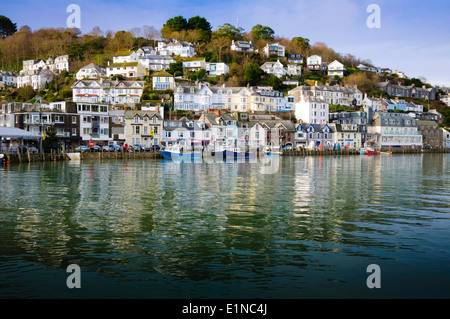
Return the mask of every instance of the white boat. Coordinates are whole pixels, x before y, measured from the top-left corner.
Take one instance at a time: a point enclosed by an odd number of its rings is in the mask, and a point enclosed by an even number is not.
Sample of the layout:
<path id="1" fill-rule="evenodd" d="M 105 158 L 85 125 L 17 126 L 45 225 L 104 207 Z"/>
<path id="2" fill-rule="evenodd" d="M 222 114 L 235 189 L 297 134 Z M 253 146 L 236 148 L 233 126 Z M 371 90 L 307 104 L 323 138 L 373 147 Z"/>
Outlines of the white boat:
<path id="1" fill-rule="evenodd" d="M 178 145 L 180 144 L 176 144 L 172 146 L 170 146 L 164 150 L 160 151 L 161 155 L 166 159 L 170 159 L 191 158 L 196 158 L 196 157 L 200 158 L 203 154 L 199 151 L 191 151 L 190 147 L 182 146 Z"/>

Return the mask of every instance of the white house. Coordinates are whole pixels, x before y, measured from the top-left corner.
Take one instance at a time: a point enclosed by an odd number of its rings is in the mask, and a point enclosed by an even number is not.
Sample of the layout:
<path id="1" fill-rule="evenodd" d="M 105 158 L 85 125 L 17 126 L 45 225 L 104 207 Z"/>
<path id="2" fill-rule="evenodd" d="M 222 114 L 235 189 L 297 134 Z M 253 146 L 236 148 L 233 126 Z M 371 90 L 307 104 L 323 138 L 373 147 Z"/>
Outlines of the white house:
<path id="1" fill-rule="evenodd" d="M 175 40 L 174 40 L 167 44 L 163 42 L 158 42 L 157 52 L 161 55 L 173 55 L 182 57 L 186 58 L 190 58 L 196 55 L 196 53 L 192 44 L 186 42 L 182 42 Z"/>
<path id="2" fill-rule="evenodd" d="M 69 71 L 69 56 L 67 55 L 62 55 L 64 56 L 59 56 L 55 58 L 54 63 L 54 69 L 55 69 L 57 73 L 61 73 L 63 71 Z"/>
<path id="3" fill-rule="evenodd" d="M 120 63 L 137 62 L 139 61 L 139 57 L 136 52 L 132 51 L 118 51 L 113 57 L 113 63 Z"/>
<path id="4" fill-rule="evenodd" d="M 308 96 L 312 96 L 317 97 L 322 99 L 326 102 L 330 104 L 336 105 L 351 106 L 362 106 L 363 94 L 359 89 L 355 87 L 345 87 L 337 86 L 319 85 L 315 84 L 314 86 L 299 86 L 287 92 L 295 96 L 296 101 L 300 101 L 303 97 Z"/>
<path id="5" fill-rule="evenodd" d="M 136 51 L 136 53 L 138 56 L 140 58 L 144 56 L 156 55 L 157 53 L 157 52 L 153 47 L 149 46 L 145 46 L 140 48 Z"/>
<path id="6" fill-rule="evenodd" d="M 343 64 L 340 62 L 336 60 L 335 60 L 328 65 L 328 75 L 332 77 L 337 76 L 342 78 L 343 77 L 346 70 Z"/>
<path id="7" fill-rule="evenodd" d="M 37 71 L 21 71 L 19 76 L 17 78 L 17 87 L 19 88 L 23 87 L 27 85 L 32 86 L 34 90 L 44 89 L 46 84 L 47 83 L 53 80 L 54 74 L 50 70 L 46 69 L 40 69 Z"/>
<path id="8" fill-rule="evenodd" d="M 305 96 L 300 101 L 295 104 L 295 115 L 296 119 L 307 123 L 316 124 L 323 124 L 328 122 L 329 116 L 329 105 L 324 99 L 316 97 L 310 96 Z"/>
<path id="9" fill-rule="evenodd" d="M 174 91 L 174 110 L 197 111 L 207 111 L 208 109 L 237 111 L 244 112 L 248 112 L 250 109 L 250 101 L 251 91 L 246 87 L 210 87 L 199 84 L 198 86 L 177 86 Z"/>
<path id="10" fill-rule="evenodd" d="M 302 74 L 302 65 L 297 63 L 289 63 L 287 67 L 287 73 L 292 76 L 301 76 Z"/>
<path id="11" fill-rule="evenodd" d="M 169 69 L 171 63 L 175 63 L 176 62 L 171 56 L 155 55 L 146 55 L 144 56 L 140 56 L 139 59 L 140 64 L 146 69 L 148 70 L 157 71 L 165 70 Z"/>
<path id="12" fill-rule="evenodd" d="M 90 64 L 80 69 L 76 74 L 76 78 L 77 80 L 88 79 L 98 79 L 105 76 L 106 74 L 106 69 L 93 63 L 90 63 Z"/>
<path id="13" fill-rule="evenodd" d="M 313 55 L 307 58 L 307 68 L 313 71 L 320 71 L 324 72 L 326 69 L 326 64 L 323 60 L 321 56 L 315 55 Z"/>
<path id="14" fill-rule="evenodd" d="M 282 76 L 287 74 L 288 72 L 286 68 L 285 69 L 283 65 L 278 59 L 277 62 L 265 62 L 261 67 L 262 70 L 269 74 L 271 74 L 276 76 L 279 78 L 283 77 Z"/>
<path id="15" fill-rule="evenodd" d="M 206 71 L 207 66 L 205 58 L 191 58 L 184 60 L 182 63 L 183 69 L 184 69 L 188 71 L 197 71 L 201 69 L 205 69 Z"/>
<path id="16" fill-rule="evenodd" d="M 367 66 L 363 64 L 361 64 L 356 67 L 362 71 L 372 72 L 375 73 L 380 74 L 382 73 L 382 69 L 377 68 L 372 66 Z"/>
<path id="17" fill-rule="evenodd" d="M 450 106 L 450 94 L 445 95 L 441 96 L 440 100 L 446 104 L 448 106 Z"/>
<path id="18" fill-rule="evenodd" d="M 278 43 L 273 43 L 275 44 L 268 44 L 264 47 L 263 51 L 266 57 L 268 57 L 271 55 L 276 55 L 280 57 L 284 57 L 285 55 L 285 47 L 282 45 Z"/>
<path id="19" fill-rule="evenodd" d="M 109 77 L 111 77 L 115 75 L 121 75 L 126 78 L 140 78 L 144 76 L 145 75 L 145 71 L 143 66 L 138 62 L 123 62 L 121 63 L 114 63 L 110 65 L 108 65 L 106 69 L 108 78 Z"/>
<path id="20" fill-rule="evenodd" d="M 229 68 L 227 64 L 225 63 L 206 63 L 206 71 L 210 74 L 208 75 L 216 76 L 225 74 L 229 73 Z"/>
<path id="21" fill-rule="evenodd" d="M 139 103 L 144 89 L 145 84 L 144 81 L 104 81 L 101 79 L 98 81 L 76 81 L 72 87 L 73 99 L 74 102 L 102 103 L 115 104 L 127 104 L 134 105 L 135 103 Z"/>
<path id="22" fill-rule="evenodd" d="M 236 41 L 232 40 L 232 45 L 231 43 L 230 49 L 231 51 L 246 52 L 254 52 L 254 48 L 252 42 L 250 41 Z"/>

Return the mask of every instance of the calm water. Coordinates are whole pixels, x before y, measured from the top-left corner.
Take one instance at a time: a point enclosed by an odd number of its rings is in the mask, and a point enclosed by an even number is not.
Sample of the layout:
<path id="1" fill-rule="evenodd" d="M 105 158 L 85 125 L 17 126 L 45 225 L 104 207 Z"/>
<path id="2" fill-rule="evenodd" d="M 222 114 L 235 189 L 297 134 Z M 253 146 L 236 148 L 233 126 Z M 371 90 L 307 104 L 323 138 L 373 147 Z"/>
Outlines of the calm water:
<path id="1" fill-rule="evenodd" d="M 0 297 L 41 298 L 310 298 L 450 298 L 450 155 L 431 155 L 282 158 L 277 174 L 261 174 L 262 163 L 175 163 L 163 160 L 48 163 L 13 165 L 0 170 Z M 68 264 L 78 264 L 81 269 L 81 289 L 69 289 L 66 285 Z M 375 263 L 381 267 L 381 289 L 368 289 L 366 267 Z"/>

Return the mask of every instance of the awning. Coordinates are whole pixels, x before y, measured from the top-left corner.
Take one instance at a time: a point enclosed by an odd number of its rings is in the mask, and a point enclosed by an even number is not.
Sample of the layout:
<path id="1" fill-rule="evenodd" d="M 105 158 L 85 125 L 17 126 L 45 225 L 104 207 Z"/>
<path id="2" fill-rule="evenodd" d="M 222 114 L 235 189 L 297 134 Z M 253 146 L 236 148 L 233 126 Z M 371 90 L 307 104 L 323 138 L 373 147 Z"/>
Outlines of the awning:
<path id="1" fill-rule="evenodd" d="M 31 132 L 24 130 L 16 128 L 6 127 L 0 126 L 0 137 L 4 138 L 19 139 L 39 139 L 43 137 L 39 134 L 35 134 Z"/>

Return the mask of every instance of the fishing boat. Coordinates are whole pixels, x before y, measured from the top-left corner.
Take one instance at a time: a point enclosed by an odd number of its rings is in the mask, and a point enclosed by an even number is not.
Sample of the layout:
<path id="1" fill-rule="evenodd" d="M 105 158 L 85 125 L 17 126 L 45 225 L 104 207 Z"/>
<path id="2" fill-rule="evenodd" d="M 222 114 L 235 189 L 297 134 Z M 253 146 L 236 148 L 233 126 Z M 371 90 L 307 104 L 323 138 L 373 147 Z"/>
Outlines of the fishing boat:
<path id="1" fill-rule="evenodd" d="M 195 158 L 201 158 L 202 154 L 198 151 L 185 151 L 185 148 L 177 144 L 174 145 L 169 147 L 164 150 L 160 151 L 161 155 L 166 159 L 176 159 Z"/>
<path id="2" fill-rule="evenodd" d="M 245 156 L 245 152 L 237 148 L 227 148 L 225 151 L 225 157 L 228 158 L 244 158 Z"/>
<path id="3" fill-rule="evenodd" d="M 281 150 L 277 149 L 266 148 L 264 152 L 265 155 L 272 156 L 282 156 L 283 154 Z"/>
<path id="4" fill-rule="evenodd" d="M 380 155 L 380 152 L 375 150 L 376 149 L 370 148 L 369 147 L 366 151 L 366 155 Z"/>
<path id="5" fill-rule="evenodd" d="M 360 155 L 366 155 L 366 151 L 368 151 L 364 148 L 361 148 L 360 151 Z"/>

